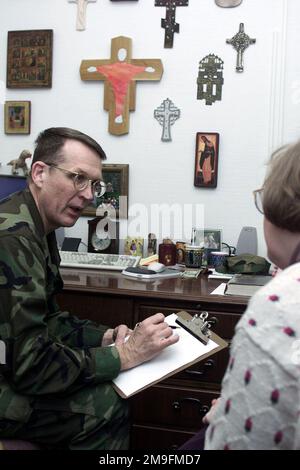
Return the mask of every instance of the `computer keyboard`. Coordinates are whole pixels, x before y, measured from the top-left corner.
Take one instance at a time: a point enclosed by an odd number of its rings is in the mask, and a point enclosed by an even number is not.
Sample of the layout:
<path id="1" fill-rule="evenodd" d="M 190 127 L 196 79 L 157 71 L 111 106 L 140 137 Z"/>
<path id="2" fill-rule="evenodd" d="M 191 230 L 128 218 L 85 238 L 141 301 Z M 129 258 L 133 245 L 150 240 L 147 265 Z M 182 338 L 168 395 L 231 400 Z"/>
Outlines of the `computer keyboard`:
<path id="1" fill-rule="evenodd" d="M 94 253 L 78 252 L 64 251 L 60 251 L 61 262 L 60 266 L 63 267 L 80 268 L 113 270 L 117 270 L 121 271 L 128 267 L 133 267 L 137 266 L 141 257 L 140 256 L 120 255 L 116 254 Z"/>

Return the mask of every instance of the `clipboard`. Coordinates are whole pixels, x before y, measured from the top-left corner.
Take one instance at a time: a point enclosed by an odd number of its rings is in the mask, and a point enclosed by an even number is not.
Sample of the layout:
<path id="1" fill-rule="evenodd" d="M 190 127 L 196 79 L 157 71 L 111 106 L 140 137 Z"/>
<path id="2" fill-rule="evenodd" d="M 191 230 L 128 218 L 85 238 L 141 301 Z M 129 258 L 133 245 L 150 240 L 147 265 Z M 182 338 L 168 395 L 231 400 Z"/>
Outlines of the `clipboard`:
<path id="1" fill-rule="evenodd" d="M 178 314 L 173 313 L 164 319 L 171 326 L 177 326 L 174 330 L 174 334 L 179 334 L 180 338 L 177 343 L 164 349 L 160 354 L 149 361 L 126 371 L 121 371 L 119 375 L 111 382 L 116 391 L 121 397 L 126 399 L 171 376 L 181 371 L 195 363 L 212 355 L 227 347 L 228 343 L 211 331 L 210 337 L 206 345 L 204 344 L 185 328 L 181 327 L 176 321 L 182 312 L 178 312 Z M 183 312 L 192 319 L 193 318 L 189 313 Z"/>

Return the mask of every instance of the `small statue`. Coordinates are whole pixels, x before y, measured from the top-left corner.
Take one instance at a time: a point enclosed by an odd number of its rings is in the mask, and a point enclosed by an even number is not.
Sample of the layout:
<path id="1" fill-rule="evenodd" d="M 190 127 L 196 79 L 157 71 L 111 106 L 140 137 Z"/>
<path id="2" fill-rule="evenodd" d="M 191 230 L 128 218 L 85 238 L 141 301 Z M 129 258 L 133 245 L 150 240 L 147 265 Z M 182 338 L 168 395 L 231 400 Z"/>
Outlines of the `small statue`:
<path id="1" fill-rule="evenodd" d="M 27 159 L 31 158 L 32 154 L 29 150 L 23 150 L 18 158 L 10 161 L 7 165 L 12 165 L 12 172 L 13 176 L 18 174 L 18 170 L 19 168 L 23 170 L 24 176 L 28 176 L 29 172 L 26 162 L 26 158 Z"/>

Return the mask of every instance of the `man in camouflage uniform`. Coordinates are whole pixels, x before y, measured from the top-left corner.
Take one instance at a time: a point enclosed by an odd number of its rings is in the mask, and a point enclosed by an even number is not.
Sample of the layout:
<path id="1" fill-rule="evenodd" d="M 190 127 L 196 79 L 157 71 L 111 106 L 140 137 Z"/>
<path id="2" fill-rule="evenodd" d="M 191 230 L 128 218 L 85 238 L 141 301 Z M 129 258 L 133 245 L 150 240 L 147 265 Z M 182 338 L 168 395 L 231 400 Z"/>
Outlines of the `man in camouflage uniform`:
<path id="1" fill-rule="evenodd" d="M 164 316 L 159 313 L 146 319 L 133 332 L 123 324 L 113 329 L 78 319 L 66 312 L 61 312 L 54 297 L 63 287 L 58 268 L 59 259 L 54 230 L 60 226 L 73 226 L 84 208 L 93 200 L 95 193 L 102 191 L 101 172 L 101 162 L 106 156 L 99 144 L 85 134 L 66 128 L 51 128 L 41 133 L 36 142 L 28 188 L 0 202 L 0 340 L 5 343 L 6 360 L 4 365 L 0 364 L 0 437 L 27 439 L 44 445 L 73 449 L 127 449 L 129 438 L 127 403 L 117 395 L 111 385 L 111 381 L 122 370 L 130 368 L 150 359 L 166 347 L 176 342 L 178 338 L 164 321 Z M 125 342 L 125 338 L 129 333 L 131 338 Z M 114 342 L 115 346 L 107 347 Z"/>

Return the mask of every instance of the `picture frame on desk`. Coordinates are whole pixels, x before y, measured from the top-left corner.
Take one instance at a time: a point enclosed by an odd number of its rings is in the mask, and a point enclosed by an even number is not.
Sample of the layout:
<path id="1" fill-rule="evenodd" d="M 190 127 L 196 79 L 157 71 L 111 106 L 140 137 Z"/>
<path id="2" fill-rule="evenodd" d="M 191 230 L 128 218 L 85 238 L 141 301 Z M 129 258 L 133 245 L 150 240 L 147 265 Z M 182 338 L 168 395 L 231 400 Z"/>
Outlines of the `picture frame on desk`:
<path id="1" fill-rule="evenodd" d="M 30 134 L 31 107 L 31 101 L 6 101 L 4 107 L 4 128 L 5 134 Z"/>
<path id="2" fill-rule="evenodd" d="M 7 88 L 51 88 L 52 84 L 52 64 L 53 42 L 53 30 L 24 30 L 22 31 L 9 31 L 7 45 Z"/>
<path id="3" fill-rule="evenodd" d="M 219 134 L 210 132 L 198 132 L 196 135 L 195 167 L 194 176 L 194 186 L 204 188 L 216 188 L 217 186 L 218 169 L 219 147 Z"/>
<path id="4" fill-rule="evenodd" d="M 208 228 L 196 230 L 195 239 L 195 244 L 200 246 L 203 245 L 204 247 L 204 252 L 202 261 L 203 265 L 207 265 L 209 256 L 211 252 L 216 251 L 221 251 L 222 247 L 222 230 L 220 229 Z"/>
<path id="5" fill-rule="evenodd" d="M 109 218 L 128 218 L 128 193 L 129 171 L 129 164 L 102 164 L 102 171 L 103 179 L 106 184 L 106 193 L 99 198 L 95 198 L 92 204 L 86 207 L 82 214 L 85 216 L 103 216 L 106 211 Z"/>

